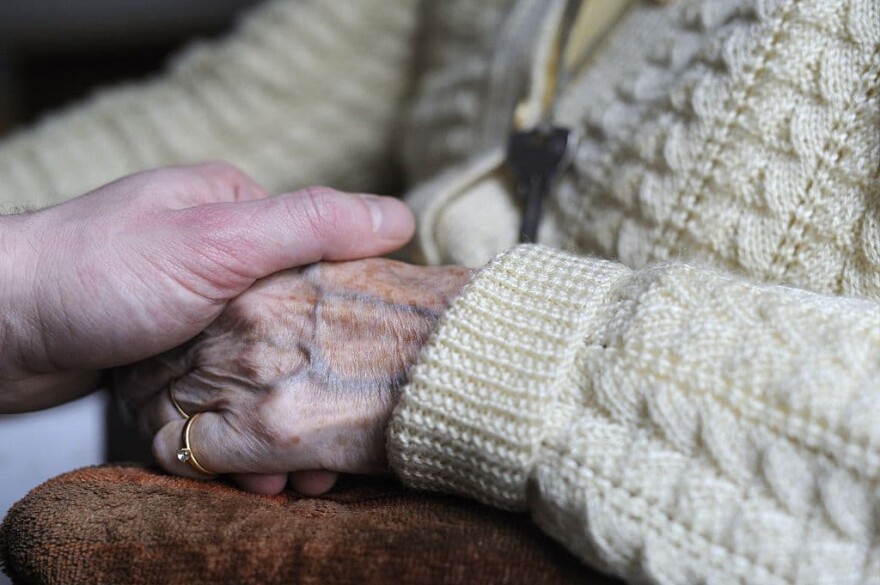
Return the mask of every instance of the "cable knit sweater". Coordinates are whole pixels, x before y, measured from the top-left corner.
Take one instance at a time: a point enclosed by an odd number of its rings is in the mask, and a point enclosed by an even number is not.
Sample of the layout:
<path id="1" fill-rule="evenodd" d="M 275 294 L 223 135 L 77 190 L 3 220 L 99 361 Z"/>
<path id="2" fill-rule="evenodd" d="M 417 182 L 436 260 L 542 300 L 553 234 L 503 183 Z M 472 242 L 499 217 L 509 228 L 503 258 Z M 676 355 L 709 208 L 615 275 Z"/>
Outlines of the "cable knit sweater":
<path id="1" fill-rule="evenodd" d="M 669 583 L 880 583 L 880 3 L 876 0 L 679 0 L 665 8 L 637 1 L 595 50 L 587 67 L 563 95 L 554 120 L 579 128 L 583 137 L 574 164 L 551 192 L 538 246 L 514 247 L 489 262 L 451 307 L 414 369 L 389 428 L 389 457 L 396 472 L 412 486 L 469 495 L 492 505 L 530 512 L 537 523 L 584 561 L 634 581 Z M 386 184 L 389 168 L 402 167 L 419 220 L 416 252 L 426 261 L 481 265 L 514 244 L 521 213 L 499 166 L 514 110 L 534 119 L 562 0 L 338 1 L 280 0 L 257 10 L 229 40 L 189 51 L 163 79 L 106 93 L 0 145 L 0 199 L 15 206 L 48 204 L 143 167 L 215 157 L 229 158 L 276 191 L 315 181 L 365 189 Z"/>

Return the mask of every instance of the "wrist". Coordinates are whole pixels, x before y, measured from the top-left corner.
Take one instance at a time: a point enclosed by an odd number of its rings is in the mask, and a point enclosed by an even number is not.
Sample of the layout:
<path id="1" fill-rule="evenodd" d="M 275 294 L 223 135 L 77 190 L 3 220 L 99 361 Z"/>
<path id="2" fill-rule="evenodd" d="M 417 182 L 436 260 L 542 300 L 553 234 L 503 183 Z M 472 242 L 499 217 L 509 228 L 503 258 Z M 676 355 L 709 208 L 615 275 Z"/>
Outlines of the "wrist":
<path id="1" fill-rule="evenodd" d="M 450 286 L 445 292 L 445 305 L 444 309 L 450 305 L 462 292 L 464 288 L 472 279 L 479 270 L 456 266 L 448 266 L 443 269 L 448 275 Z"/>
<path id="2" fill-rule="evenodd" d="M 0 380 L 21 375 L 22 363 L 22 350 L 25 332 L 28 328 L 30 299 L 28 292 L 29 286 L 27 282 L 32 252 L 31 247 L 26 243 L 25 230 L 26 216 L 18 215 L 0 216 Z"/>
<path id="3" fill-rule="evenodd" d="M 388 426 L 406 385 L 408 384 L 411 371 L 418 363 L 423 347 L 427 345 L 441 321 L 443 314 L 463 291 L 465 287 L 472 279 L 478 270 L 457 266 L 447 266 L 435 269 L 442 273 L 431 283 L 437 296 L 427 308 L 434 317 L 431 326 L 423 330 L 411 359 L 407 367 L 405 376 L 393 383 L 389 396 L 382 413 L 382 424 L 374 439 L 376 446 L 377 457 L 384 469 L 388 469 L 387 450 L 386 442 Z"/>
<path id="4" fill-rule="evenodd" d="M 0 414 L 26 412 L 49 407 L 78 397 L 95 387 L 100 373 L 91 371 L 58 372 L 36 371 L 31 367 L 34 355 L 43 353 L 41 336 L 36 313 L 35 276 L 39 260 L 30 234 L 32 214 L 0 216 Z"/>

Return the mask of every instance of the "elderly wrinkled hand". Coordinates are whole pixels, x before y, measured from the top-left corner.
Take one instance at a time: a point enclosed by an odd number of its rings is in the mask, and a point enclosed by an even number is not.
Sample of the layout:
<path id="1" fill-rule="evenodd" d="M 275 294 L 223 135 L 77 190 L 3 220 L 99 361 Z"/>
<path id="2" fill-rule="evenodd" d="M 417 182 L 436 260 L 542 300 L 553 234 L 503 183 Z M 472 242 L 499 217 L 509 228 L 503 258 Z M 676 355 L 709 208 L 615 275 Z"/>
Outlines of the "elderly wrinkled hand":
<path id="1" fill-rule="evenodd" d="M 144 432 L 155 433 L 153 447 L 157 460 L 167 471 L 192 477 L 205 476 L 177 458 L 185 420 L 171 401 L 170 384 L 179 407 L 189 415 L 201 413 L 191 426 L 191 446 L 204 468 L 214 473 L 254 472 L 279 474 L 269 487 L 264 483 L 253 491 L 278 492 L 284 485 L 285 473 L 318 470 L 354 473 L 378 472 L 385 468 L 384 430 L 405 376 L 443 311 L 470 277 L 471 271 L 457 267 L 421 267 L 383 259 L 340 263 L 321 263 L 267 277 L 229 304 L 212 325 L 188 345 L 117 373 L 114 386 L 131 408 Z"/>

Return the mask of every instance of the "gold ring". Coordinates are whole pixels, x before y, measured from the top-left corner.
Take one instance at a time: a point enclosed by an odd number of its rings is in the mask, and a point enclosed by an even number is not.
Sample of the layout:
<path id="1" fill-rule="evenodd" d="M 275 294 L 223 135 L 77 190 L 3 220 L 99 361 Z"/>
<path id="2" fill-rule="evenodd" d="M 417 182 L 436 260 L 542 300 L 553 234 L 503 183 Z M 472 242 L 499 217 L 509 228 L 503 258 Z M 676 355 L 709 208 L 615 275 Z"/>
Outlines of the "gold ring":
<path id="1" fill-rule="evenodd" d="M 182 462 L 188 464 L 195 470 L 204 475 L 213 476 L 217 474 L 208 470 L 199 463 L 197 459 L 190 443 L 190 430 L 195 421 L 201 413 L 196 413 L 187 419 L 183 428 L 182 435 L 182 446 L 177 453 L 177 459 Z"/>
<path id="2" fill-rule="evenodd" d="M 174 386 L 177 380 L 172 380 L 168 385 L 168 394 L 171 402 L 174 407 L 181 416 L 185 419 L 189 419 L 190 415 L 183 409 L 176 399 L 174 392 Z"/>

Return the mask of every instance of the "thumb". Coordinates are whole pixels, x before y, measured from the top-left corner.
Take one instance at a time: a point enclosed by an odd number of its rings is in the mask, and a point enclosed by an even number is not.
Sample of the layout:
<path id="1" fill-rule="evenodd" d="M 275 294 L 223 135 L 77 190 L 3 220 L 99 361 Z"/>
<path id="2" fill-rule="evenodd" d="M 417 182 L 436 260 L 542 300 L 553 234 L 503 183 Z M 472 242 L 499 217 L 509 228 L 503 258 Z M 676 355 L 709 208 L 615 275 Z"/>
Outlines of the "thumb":
<path id="1" fill-rule="evenodd" d="M 414 218 L 408 207 L 400 201 L 389 197 L 348 194 L 322 187 L 314 187 L 277 197 L 253 201 L 207 205 L 174 212 L 186 226 L 176 226 L 192 236 L 191 245 L 215 267 L 220 267 L 234 277 L 256 280 L 280 271 L 324 260 L 351 260 L 381 255 L 397 249 L 411 239 L 414 229 Z"/>

